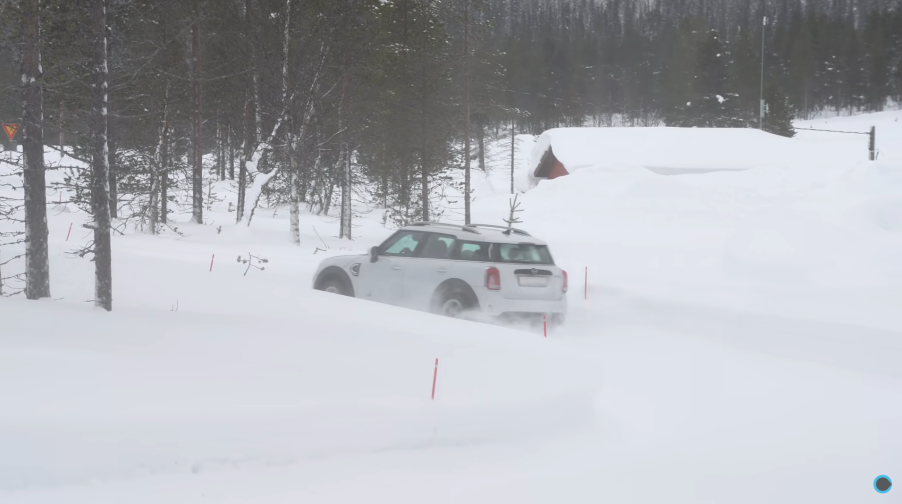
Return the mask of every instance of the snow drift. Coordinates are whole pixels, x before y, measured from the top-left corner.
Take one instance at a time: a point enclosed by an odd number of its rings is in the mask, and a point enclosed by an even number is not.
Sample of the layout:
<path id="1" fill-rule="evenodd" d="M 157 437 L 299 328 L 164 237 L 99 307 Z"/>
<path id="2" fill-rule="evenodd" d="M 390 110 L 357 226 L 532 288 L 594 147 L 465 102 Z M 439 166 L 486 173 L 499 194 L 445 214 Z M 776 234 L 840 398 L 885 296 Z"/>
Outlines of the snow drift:
<path id="1" fill-rule="evenodd" d="M 545 339 L 538 334 L 438 318 L 431 315 L 310 291 L 311 276 L 323 255 L 364 252 L 390 234 L 375 212 L 355 221 L 355 242 L 336 239 L 338 223 L 329 216 L 302 215 L 302 247 L 289 244 L 287 213 L 277 208 L 259 212 L 252 227 L 229 225 L 234 194 L 230 181 L 213 183 L 214 204 L 208 225 L 179 224 L 180 234 L 114 236 L 115 310 L 111 315 L 90 310 L 92 263 L 64 255 L 91 238 L 78 227 L 86 216 L 54 204 L 49 220 L 54 299 L 42 303 L 0 298 L 0 501 L 21 504 L 89 503 L 93 504 L 363 502 L 417 503 L 436 499 L 454 502 L 724 502 L 863 502 L 879 496 L 870 485 L 877 474 L 897 475 L 902 451 L 902 316 L 902 111 L 815 121 L 798 125 L 859 132 L 877 124 L 879 161 L 867 162 L 867 137 L 801 131 L 792 141 L 741 130 L 743 146 L 721 137 L 717 162 L 666 131 L 604 130 L 620 137 L 616 164 L 574 135 L 576 170 L 569 176 L 541 183 L 521 195 L 523 228 L 549 242 L 557 264 L 570 272 L 568 323 Z M 473 172 L 473 221 L 501 223 L 511 199 L 510 142 L 497 142 L 488 156 L 490 170 Z M 534 138 L 520 135 L 514 176 L 525 190 Z M 245 271 L 233 258 L 250 252 L 269 259 L 265 271 Z M 436 402 L 429 401 L 434 358 L 440 357 Z M 448 192 L 449 221 L 459 217 L 460 196 Z M 662 175 L 661 166 L 696 171 L 679 176 Z"/>
<path id="2" fill-rule="evenodd" d="M 803 155 L 790 139 L 751 129 L 712 129 L 655 127 L 651 128 L 557 128 L 546 131 L 539 136 L 532 151 L 527 174 L 530 186 L 534 187 L 541 179 L 536 177 L 535 171 L 549 148 L 570 174 L 591 167 L 608 169 L 645 168 L 661 174 L 700 173 L 724 170 L 743 170 L 763 166 L 786 166 L 799 161 Z"/>

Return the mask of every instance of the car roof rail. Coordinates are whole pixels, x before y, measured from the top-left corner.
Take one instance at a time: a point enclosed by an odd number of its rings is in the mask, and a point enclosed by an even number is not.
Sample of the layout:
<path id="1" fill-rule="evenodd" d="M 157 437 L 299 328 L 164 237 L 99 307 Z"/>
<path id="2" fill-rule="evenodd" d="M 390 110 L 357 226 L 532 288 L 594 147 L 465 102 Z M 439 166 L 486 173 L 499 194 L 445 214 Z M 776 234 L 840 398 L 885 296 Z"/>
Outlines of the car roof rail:
<path id="1" fill-rule="evenodd" d="M 431 226 L 454 227 L 458 227 L 451 224 L 449 224 L 438 222 L 424 221 L 419 222 L 414 222 L 407 225 L 410 226 L 415 226 L 419 227 L 426 226 Z"/>
<path id="2" fill-rule="evenodd" d="M 509 234 L 513 233 L 519 235 L 532 237 L 529 233 L 520 229 L 497 225 L 483 224 L 471 224 L 464 226 L 464 229 L 473 228 L 485 228 L 490 229 L 501 230 L 505 234 Z"/>
<path id="3" fill-rule="evenodd" d="M 469 229 L 464 226 L 453 224 L 438 222 L 431 222 L 425 221 L 423 222 L 416 222 L 408 224 L 408 226 L 422 227 L 429 226 L 452 228 L 456 230 L 464 231 L 479 234 L 478 230 L 473 229 Z"/>

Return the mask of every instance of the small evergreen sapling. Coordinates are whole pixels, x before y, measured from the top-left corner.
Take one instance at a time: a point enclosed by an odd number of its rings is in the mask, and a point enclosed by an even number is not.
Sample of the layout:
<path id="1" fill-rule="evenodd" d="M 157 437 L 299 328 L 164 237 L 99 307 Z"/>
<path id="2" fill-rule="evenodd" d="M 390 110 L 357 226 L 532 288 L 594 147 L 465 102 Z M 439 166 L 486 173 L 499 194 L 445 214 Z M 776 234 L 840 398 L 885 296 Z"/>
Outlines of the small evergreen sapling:
<path id="1" fill-rule="evenodd" d="M 518 195 L 515 194 L 515 197 L 511 200 L 510 205 L 510 211 L 508 219 L 503 219 L 504 222 L 508 224 L 508 233 L 513 229 L 513 225 L 521 223 L 523 222 L 518 218 L 516 214 L 523 211 L 520 207 L 520 203 L 517 201 Z"/>
<path id="2" fill-rule="evenodd" d="M 774 134 L 787 137 L 794 137 L 796 133 L 792 123 L 795 117 L 791 105 L 787 96 L 775 85 L 771 84 L 767 89 L 765 100 L 767 107 L 766 114 L 763 123 L 763 129 L 768 132 Z"/>

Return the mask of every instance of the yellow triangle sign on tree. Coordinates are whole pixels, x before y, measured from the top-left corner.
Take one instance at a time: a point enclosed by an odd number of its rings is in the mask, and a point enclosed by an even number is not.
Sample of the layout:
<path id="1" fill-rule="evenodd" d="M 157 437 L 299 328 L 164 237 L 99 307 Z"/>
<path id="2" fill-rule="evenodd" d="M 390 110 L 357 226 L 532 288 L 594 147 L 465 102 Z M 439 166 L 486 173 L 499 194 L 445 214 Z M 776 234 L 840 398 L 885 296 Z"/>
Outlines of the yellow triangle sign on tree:
<path id="1" fill-rule="evenodd" d="M 18 131 L 19 125 L 14 123 L 5 123 L 1 125 L 10 140 L 14 140 L 13 139 Z"/>

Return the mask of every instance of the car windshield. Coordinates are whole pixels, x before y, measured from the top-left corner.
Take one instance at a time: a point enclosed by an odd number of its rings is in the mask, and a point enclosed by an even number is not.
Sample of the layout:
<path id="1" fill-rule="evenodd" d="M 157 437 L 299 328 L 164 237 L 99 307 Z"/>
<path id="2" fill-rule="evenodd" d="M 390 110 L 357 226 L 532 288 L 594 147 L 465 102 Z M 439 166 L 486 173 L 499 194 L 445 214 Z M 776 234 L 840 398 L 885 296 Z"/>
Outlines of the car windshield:
<path id="1" fill-rule="evenodd" d="M 400 231 L 387 240 L 381 247 L 380 255 L 391 256 L 413 256 L 424 236 L 425 233 L 413 231 Z"/>
<path id="2" fill-rule="evenodd" d="M 497 244 L 493 247 L 494 251 L 494 260 L 498 262 L 520 263 L 533 264 L 545 264 L 547 265 L 554 264 L 548 247 L 544 245 L 526 244 Z"/>

